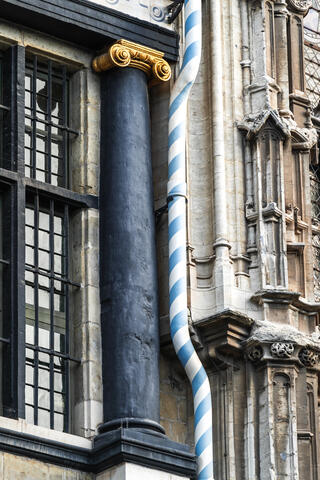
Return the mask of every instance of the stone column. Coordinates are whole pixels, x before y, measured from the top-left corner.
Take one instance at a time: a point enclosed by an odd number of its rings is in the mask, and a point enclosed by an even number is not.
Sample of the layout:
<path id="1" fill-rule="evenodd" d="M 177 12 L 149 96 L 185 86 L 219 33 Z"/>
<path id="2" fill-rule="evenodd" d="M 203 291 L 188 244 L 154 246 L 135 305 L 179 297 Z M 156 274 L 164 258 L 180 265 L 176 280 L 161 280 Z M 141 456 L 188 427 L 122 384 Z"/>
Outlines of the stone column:
<path id="1" fill-rule="evenodd" d="M 150 123 L 148 89 L 148 81 L 167 81 L 170 77 L 170 67 L 159 52 L 120 39 L 105 53 L 93 61 L 94 71 L 101 72 L 101 124 L 100 185 L 100 290 L 101 314 L 104 424 L 99 429 L 100 433 L 123 427 L 136 427 L 163 432 L 159 424 L 159 372 L 158 359 L 159 351 L 157 282 L 150 137 Z"/>
<path id="2" fill-rule="evenodd" d="M 289 92 L 289 83 L 288 60 L 288 50 L 287 27 L 287 18 L 288 14 L 286 0 L 280 0 L 275 3 L 274 7 L 275 23 L 275 33 L 277 69 L 277 82 L 281 90 L 281 94 L 278 106 L 280 115 L 290 117 Z"/>
<path id="3" fill-rule="evenodd" d="M 101 129 L 100 152 L 100 283 L 103 389 L 103 422 L 94 441 L 94 452 L 104 468 L 98 478 L 130 480 L 150 478 L 150 468 L 155 479 L 171 480 L 178 474 L 185 478 L 194 477 L 196 468 L 195 458 L 186 446 L 170 441 L 159 423 L 159 347 L 157 282 L 150 137 L 150 123 L 148 89 L 150 83 L 169 80 L 171 73 L 170 67 L 160 52 L 120 39 L 108 51 L 93 61 L 93 69 L 101 74 Z M 134 468 L 129 463 L 137 464 Z"/>
<path id="4" fill-rule="evenodd" d="M 249 360 L 255 365 L 256 371 L 251 370 L 256 386 L 254 391 L 248 393 L 256 402 L 256 413 L 259 417 L 256 425 L 252 424 L 254 436 L 258 442 L 251 442 L 249 437 L 246 445 L 248 449 L 246 461 L 247 469 L 251 468 L 251 476 L 259 465 L 259 480 L 266 480 L 286 479 L 299 480 L 298 463 L 297 432 L 296 380 L 301 364 L 298 354 L 301 348 L 293 342 L 284 340 L 271 343 L 261 340 L 258 342 L 249 340 L 247 354 Z M 250 458 L 258 456 L 258 461 L 253 466 L 250 462 Z M 247 416 L 253 418 L 251 408 Z"/>

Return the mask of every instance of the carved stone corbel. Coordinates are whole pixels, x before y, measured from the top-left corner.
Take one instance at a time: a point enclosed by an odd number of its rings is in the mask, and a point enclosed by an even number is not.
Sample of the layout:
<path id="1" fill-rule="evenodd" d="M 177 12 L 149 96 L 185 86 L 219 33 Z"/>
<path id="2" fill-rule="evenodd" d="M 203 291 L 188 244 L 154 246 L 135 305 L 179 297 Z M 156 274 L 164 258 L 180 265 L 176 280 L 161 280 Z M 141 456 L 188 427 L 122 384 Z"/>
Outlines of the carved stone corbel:
<path id="1" fill-rule="evenodd" d="M 309 9 L 312 5 L 312 0 L 287 0 L 288 2 L 288 7 L 295 11 L 295 12 L 300 13 L 305 15 L 308 11 Z"/>

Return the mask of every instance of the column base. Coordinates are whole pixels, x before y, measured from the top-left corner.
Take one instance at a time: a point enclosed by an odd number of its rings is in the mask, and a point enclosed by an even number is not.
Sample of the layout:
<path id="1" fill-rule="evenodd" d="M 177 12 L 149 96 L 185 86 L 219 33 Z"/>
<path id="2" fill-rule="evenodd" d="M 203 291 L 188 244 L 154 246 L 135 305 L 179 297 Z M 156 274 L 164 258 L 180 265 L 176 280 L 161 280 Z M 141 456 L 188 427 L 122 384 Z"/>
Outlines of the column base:
<path id="1" fill-rule="evenodd" d="M 98 473 L 105 472 L 109 469 L 116 466 L 127 463 L 131 463 L 143 467 L 179 475 L 189 479 L 196 479 L 196 459 L 194 454 L 190 452 L 189 447 L 169 440 L 164 434 L 155 432 L 146 431 L 141 428 L 118 428 L 118 429 L 99 434 L 94 440 L 94 455 L 96 463 L 99 466 Z M 140 476 L 132 477 L 125 477 L 120 476 L 119 478 L 125 480 L 141 478 Z M 110 480 L 114 477 L 102 476 L 101 480 L 105 478 Z M 166 480 L 166 477 L 159 477 L 160 479 Z"/>
<path id="2" fill-rule="evenodd" d="M 124 418 L 120 418 L 109 421 L 99 426 L 98 430 L 100 434 L 110 431 L 116 430 L 120 428 L 137 428 L 145 430 L 150 430 L 157 433 L 165 434 L 164 428 L 158 423 L 152 420 L 126 417 Z"/>

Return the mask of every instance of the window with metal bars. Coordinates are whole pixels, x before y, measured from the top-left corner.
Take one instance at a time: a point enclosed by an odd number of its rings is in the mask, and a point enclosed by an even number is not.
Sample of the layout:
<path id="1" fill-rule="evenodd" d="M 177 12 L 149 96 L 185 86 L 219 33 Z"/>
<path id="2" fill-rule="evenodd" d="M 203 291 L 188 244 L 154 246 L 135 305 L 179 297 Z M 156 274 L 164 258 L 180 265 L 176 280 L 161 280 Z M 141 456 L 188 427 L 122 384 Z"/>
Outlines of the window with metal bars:
<path id="1" fill-rule="evenodd" d="M 46 61 L 35 56 L 27 62 L 25 80 L 25 176 L 58 186 L 69 187 L 69 141 L 70 135 L 77 135 L 77 131 L 70 129 L 68 104 L 69 94 L 69 80 L 66 67 L 54 63 L 50 60 Z"/>
<path id="2" fill-rule="evenodd" d="M 28 54 L 21 45 L 4 49 L 0 58 L 0 224 L 0 360 L 4 374 L 0 373 L 0 415 L 26 419 L 30 423 L 62 431 L 70 431 L 71 391 L 71 365 L 79 365 L 80 361 L 72 356 L 72 330 L 70 310 L 74 291 L 79 289 L 80 285 L 72 281 L 69 229 L 73 215 L 81 209 L 97 204 L 91 195 L 79 194 L 71 190 L 72 183 L 69 175 L 71 143 L 78 138 L 78 132 L 72 128 L 71 117 L 76 118 L 75 111 L 70 115 L 69 91 L 73 73 L 64 65 L 39 56 Z"/>
<path id="3" fill-rule="evenodd" d="M 26 269 L 25 273 L 26 295 L 26 385 L 26 419 L 32 423 L 68 432 L 69 414 L 69 362 L 73 360 L 70 355 L 69 299 L 71 286 L 78 286 L 71 281 L 69 275 L 69 207 L 51 199 L 41 199 L 36 193 L 27 203 L 25 216 L 26 252 Z"/>

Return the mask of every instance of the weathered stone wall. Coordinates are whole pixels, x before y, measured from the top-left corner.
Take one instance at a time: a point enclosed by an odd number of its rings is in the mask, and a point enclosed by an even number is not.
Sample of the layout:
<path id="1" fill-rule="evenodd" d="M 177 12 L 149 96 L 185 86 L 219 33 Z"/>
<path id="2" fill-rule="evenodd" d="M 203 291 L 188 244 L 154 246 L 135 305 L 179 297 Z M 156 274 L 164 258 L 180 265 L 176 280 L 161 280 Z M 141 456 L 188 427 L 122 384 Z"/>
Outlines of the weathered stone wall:
<path id="1" fill-rule="evenodd" d="M 86 473 L 82 473 L 71 469 L 63 468 L 33 460 L 25 457 L 4 453 L 0 453 L 0 478 L 7 480 L 95 480 L 95 475 Z"/>

